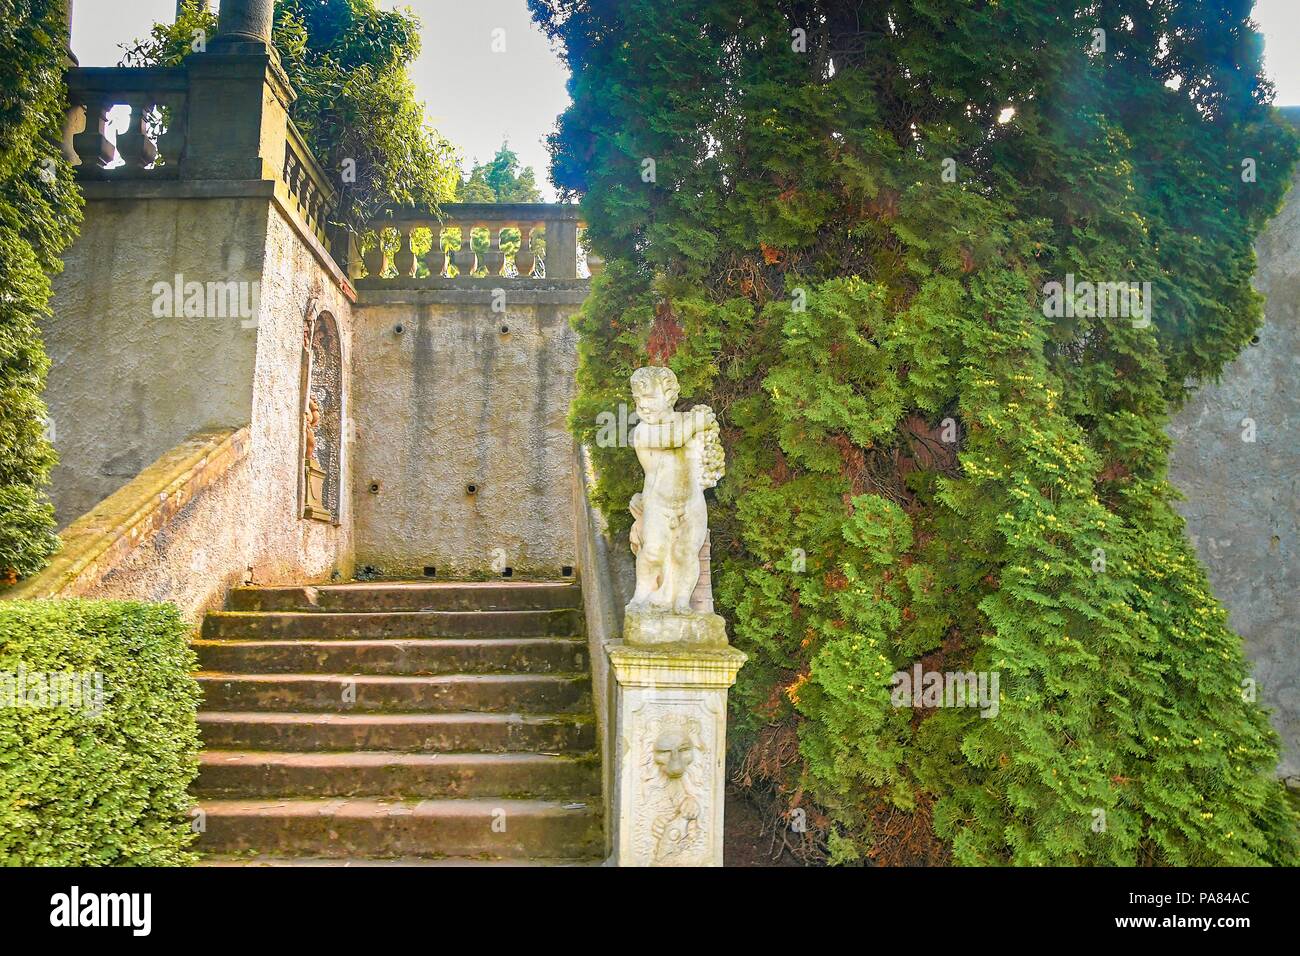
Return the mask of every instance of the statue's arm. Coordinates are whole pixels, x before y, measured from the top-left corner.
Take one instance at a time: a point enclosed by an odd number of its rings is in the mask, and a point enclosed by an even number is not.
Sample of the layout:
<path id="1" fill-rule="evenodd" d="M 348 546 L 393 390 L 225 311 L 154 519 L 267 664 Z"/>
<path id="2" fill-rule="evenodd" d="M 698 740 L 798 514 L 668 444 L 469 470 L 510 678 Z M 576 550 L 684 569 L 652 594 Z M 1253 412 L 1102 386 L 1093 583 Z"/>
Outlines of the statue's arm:
<path id="1" fill-rule="evenodd" d="M 653 424 L 643 421 L 637 424 L 633 430 L 632 441 L 634 447 L 649 449 L 669 449 L 682 447 L 694 432 L 694 420 L 690 417 L 676 412 L 671 421 Z"/>

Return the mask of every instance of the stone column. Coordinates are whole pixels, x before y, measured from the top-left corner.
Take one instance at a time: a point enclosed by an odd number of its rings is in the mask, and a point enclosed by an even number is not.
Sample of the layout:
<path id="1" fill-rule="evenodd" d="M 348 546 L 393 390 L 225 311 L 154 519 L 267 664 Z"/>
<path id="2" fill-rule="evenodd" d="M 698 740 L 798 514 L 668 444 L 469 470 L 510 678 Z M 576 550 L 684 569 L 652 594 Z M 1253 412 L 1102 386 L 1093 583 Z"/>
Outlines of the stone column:
<path id="1" fill-rule="evenodd" d="M 217 37 L 208 44 L 207 52 L 186 57 L 185 64 L 189 73 L 188 138 L 180 175 L 185 179 L 252 180 L 280 180 L 285 160 L 289 108 L 296 97 L 270 40 L 274 0 L 221 0 Z"/>
<path id="2" fill-rule="evenodd" d="M 270 47 L 274 17 L 274 0 L 221 0 L 218 19 L 218 31 L 214 46 L 220 47 L 243 44 L 257 44 Z"/>
<path id="3" fill-rule="evenodd" d="M 615 862 L 620 866 L 722 866 L 723 842 L 727 693 L 747 655 L 729 646 L 710 648 L 683 645 L 646 647 L 622 641 L 609 644 L 609 657 L 617 685 L 615 712 Z"/>

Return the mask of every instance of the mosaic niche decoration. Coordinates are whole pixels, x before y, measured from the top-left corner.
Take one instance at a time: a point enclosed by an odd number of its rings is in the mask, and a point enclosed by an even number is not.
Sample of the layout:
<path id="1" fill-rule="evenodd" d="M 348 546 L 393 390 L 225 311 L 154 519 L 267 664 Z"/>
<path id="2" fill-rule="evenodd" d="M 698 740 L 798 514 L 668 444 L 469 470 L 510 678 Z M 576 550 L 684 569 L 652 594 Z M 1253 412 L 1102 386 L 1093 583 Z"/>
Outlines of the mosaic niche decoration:
<path id="1" fill-rule="evenodd" d="M 341 349 L 336 321 L 330 313 L 322 312 L 304 323 L 305 386 L 303 390 L 303 465 L 301 487 L 302 517 L 337 524 L 339 520 L 342 418 L 342 372 Z"/>

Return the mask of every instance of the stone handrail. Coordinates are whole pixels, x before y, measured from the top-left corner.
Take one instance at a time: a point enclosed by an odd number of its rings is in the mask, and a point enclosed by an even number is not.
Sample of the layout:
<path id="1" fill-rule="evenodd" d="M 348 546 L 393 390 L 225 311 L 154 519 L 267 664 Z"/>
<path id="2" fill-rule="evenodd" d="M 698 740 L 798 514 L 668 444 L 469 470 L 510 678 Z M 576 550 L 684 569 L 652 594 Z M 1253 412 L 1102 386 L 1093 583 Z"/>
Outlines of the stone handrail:
<path id="1" fill-rule="evenodd" d="M 177 179 L 186 142 L 189 83 L 188 72 L 184 67 L 114 68 L 72 68 L 66 74 L 70 110 L 64 148 L 70 162 L 77 164 L 77 176 L 83 179 Z M 131 108 L 128 128 L 117 135 L 115 144 L 108 138 L 109 111 L 122 104 Z"/>
<path id="2" fill-rule="evenodd" d="M 500 285 L 501 280 L 579 280 L 578 232 L 582 225 L 578 207 L 572 204 L 520 203 L 463 203 L 442 205 L 438 211 L 413 208 L 391 210 L 372 224 L 363 260 L 366 274 L 361 285 L 373 288 L 408 287 L 421 284 L 442 285 L 450 281 L 468 285 L 484 278 Z M 502 233 L 509 228 L 520 231 L 519 248 L 511 258 L 502 247 Z M 417 252 L 412 233 L 426 229 L 432 236 L 427 252 Z M 481 256 L 474 248 L 471 234 L 476 230 L 487 230 L 488 248 Z M 460 247 L 444 253 L 442 239 L 449 230 L 459 231 Z M 396 251 L 390 254 L 391 241 L 385 244 L 382 234 L 395 232 Z M 599 271 L 599 260 L 588 256 L 588 270 Z"/>
<path id="3" fill-rule="evenodd" d="M 282 174 L 283 179 L 303 218 L 322 243 L 329 245 L 328 215 L 337 207 L 337 192 L 312 154 L 298 129 L 290 119 L 287 124 L 284 163 Z"/>
<path id="4" fill-rule="evenodd" d="M 41 599 L 80 597 L 100 582 L 132 552 L 155 536 L 184 506 L 230 471 L 249 451 L 248 427 L 219 429 L 197 433 L 165 455 L 62 532 L 63 546 L 48 568 L 33 577 L 0 592 L 0 599 Z"/>

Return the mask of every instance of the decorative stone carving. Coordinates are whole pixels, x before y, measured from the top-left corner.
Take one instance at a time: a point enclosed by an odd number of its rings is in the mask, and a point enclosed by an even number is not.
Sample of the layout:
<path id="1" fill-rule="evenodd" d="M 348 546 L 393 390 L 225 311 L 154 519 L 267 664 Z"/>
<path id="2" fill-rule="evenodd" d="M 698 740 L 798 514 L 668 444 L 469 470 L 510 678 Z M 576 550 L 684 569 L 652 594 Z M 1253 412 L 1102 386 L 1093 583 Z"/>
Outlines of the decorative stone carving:
<path id="1" fill-rule="evenodd" d="M 336 324 L 331 313 L 321 311 L 305 330 L 305 355 L 303 421 L 303 476 L 301 492 L 302 516 L 310 519 L 337 523 L 339 519 L 342 452 L 342 409 L 343 405 L 341 345 Z"/>
<path id="2" fill-rule="evenodd" d="M 666 367 L 639 368 L 630 379 L 639 420 L 630 439 L 645 473 L 643 491 L 633 496 L 629 506 L 635 520 L 629 539 L 636 558 L 636 589 L 626 609 L 624 639 L 630 643 L 643 645 L 688 643 L 718 647 L 727 646 L 723 619 L 711 613 L 711 599 L 692 602 L 701 576 L 701 554 L 708 537 L 707 510 L 703 491 L 714 486 L 724 473 L 724 459 L 716 417 L 707 405 L 697 405 L 687 413 L 674 410 L 680 389 L 675 374 Z"/>
<path id="3" fill-rule="evenodd" d="M 712 612 L 712 592 L 701 565 L 708 557 L 707 507 L 703 493 L 723 476 L 724 464 L 716 417 L 706 405 L 677 413 L 678 382 L 668 368 L 641 368 L 630 379 L 639 419 L 631 440 L 645 473 L 644 489 L 629 504 L 635 519 L 630 541 L 636 557 L 637 587 L 625 613 L 623 640 L 610 644 L 608 652 L 616 683 L 615 860 L 623 866 L 722 866 L 726 694 L 747 656 L 728 645 L 724 620 Z"/>
<path id="4" fill-rule="evenodd" d="M 316 454 L 317 430 L 321 423 L 321 406 L 315 397 L 309 397 L 308 410 L 304 413 L 305 477 L 305 492 L 304 517 L 328 521 L 332 517 L 324 502 L 324 489 L 327 476 Z"/>
<path id="5" fill-rule="evenodd" d="M 617 685 L 615 855 L 619 866 L 718 866 L 722 865 L 723 797 L 727 690 L 746 658 L 741 651 L 728 647 L 717 650 L 630 647 L 626 641 L 611 644 L 609 654 Z"/>

